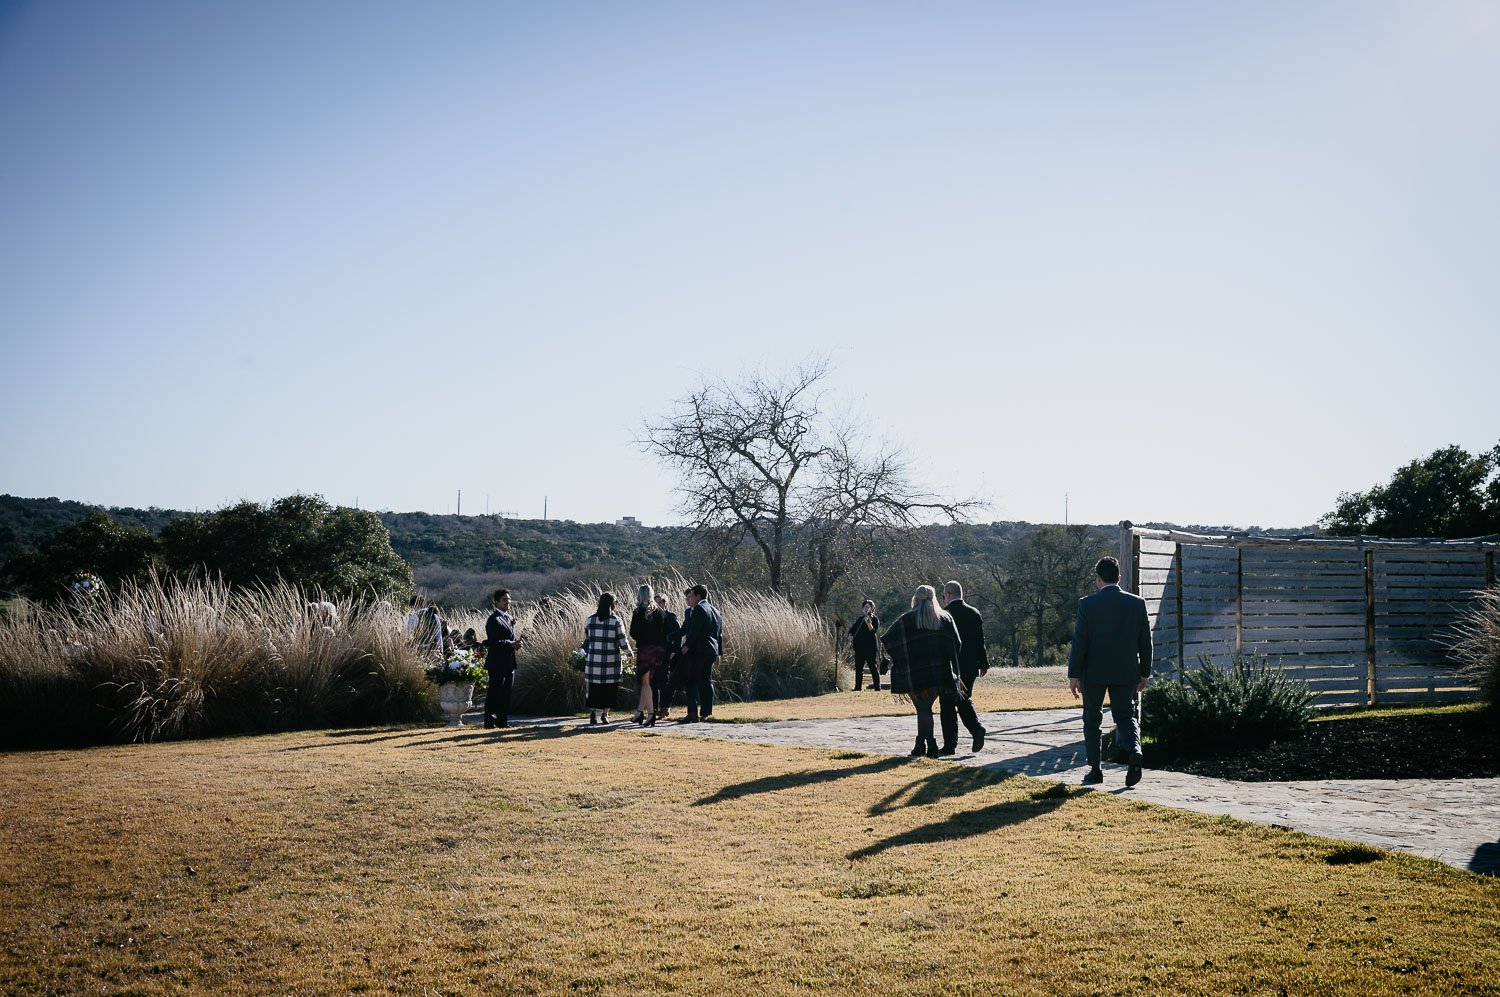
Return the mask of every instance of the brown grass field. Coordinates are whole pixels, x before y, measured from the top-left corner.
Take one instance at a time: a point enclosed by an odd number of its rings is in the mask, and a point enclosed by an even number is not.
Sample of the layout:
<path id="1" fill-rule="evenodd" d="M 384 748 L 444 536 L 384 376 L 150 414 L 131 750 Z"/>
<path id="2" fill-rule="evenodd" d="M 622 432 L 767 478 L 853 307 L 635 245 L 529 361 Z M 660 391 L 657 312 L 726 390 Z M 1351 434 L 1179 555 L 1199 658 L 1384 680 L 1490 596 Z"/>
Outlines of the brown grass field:
<path id="1" fill-rule="evenodd" d="M 894 697 L 887 691 L 876 694 L 867 686 L 862 692 L 846 691 L 799 698 L 716 704 L 712 716 L 721 721 L 767 721 L 853 718 L 857 717 L 914 715 L 912 704 L 904 697 Z M 994 668 L 976 681 L 973 699 L 978 712 L 1064 708 L 1080 705 L 1068 691 L 1065 667 L 1039 668 Z M 843 684 L 852 687 L 852 677 L 845 673 Z M 673 713 L 680 715 L 683 709 L 679 706 Z"/>
<path id="2" fill-rule="evenodd" d="M 1147 994 L 1151 993 L 1500 994 L 1500 883 L 1412 857 L 1357 850 L 1369 862 L 1330 865 L 1340 845 L 1298 833 L 1199 816 L 944 763 L 574 727 L 496 732 L 428 727 L 363 729 L 0 756 L 0 992 L 8 994 L 574 994 Z"/>

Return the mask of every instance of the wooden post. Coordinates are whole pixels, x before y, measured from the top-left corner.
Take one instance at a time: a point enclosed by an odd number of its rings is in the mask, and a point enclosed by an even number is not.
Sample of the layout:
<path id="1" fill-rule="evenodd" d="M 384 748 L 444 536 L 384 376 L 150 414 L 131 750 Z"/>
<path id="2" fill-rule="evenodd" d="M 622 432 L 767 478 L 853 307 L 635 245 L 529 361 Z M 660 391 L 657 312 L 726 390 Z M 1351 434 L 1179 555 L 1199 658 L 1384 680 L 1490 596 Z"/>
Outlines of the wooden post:
<path id="1" fill-rule="evenodd" d="M 1496 583 L 1495 564 L 1495 550 L 1486 551 L 1486 586 L 1489 588 L 1494 588 Z"/>
<path id="2" fill-rule="evenodd" d="M 1135 578 L 1135 552 L 1138 548 L 1138 541 L 1134 535 L 1132 523 L 1128 520 L 1120 522 L 1119 557 L 1121 571 L 1121 587 L 1128 591 L 1140 591 Z"/>
<path id="3" fill-rule="evenodd" d="M 1174 569 L 1176 576 L 1175 607 L 1176 613 L 1178 648 L 1178 673 L 1179 679 L 1183 675 L 1185 667 L 1184 595 L 1184 583 L 1182 543 L 1174 540 Z"/>
<path id="4" fill-rule="evenodd" d="M 1374 600 L 1374 552 L 1367 549 L 1364 552 L 1364 563 L 1366 610 L 1366 629 L 1367 703 L 1370 707 L 1377 704 L 1377 667 Z"/>
<path id="5" fill-rule="evenodd" d="M 1235 653 L 1237 657 L 1243 654 L 1242 632 L 1243 628 L 1243 547 L 1237 546 L 1236 611 L 1236 622 Z"/>

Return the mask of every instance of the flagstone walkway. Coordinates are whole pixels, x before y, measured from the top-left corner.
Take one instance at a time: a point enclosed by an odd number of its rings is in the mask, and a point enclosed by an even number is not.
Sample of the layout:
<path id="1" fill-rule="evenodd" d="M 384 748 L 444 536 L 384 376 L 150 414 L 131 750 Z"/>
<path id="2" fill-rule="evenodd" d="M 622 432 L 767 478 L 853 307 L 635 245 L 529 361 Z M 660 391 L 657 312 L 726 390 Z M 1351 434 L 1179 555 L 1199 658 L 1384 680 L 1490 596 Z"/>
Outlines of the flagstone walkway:
<path id="1" fill-rule="evenodd" d="M 1355 841 L 1435 859 L 1457 867 L 1500 876 L 1500 779 L 1414 780 L 1359 780 L 1247 783 L 1147 769 L 1142 783 L 1131 789 L 1124 788 L 1124 766 L 1105 765 L 1106 783 L 1099 789 L 1147 802 L 1289 828 L 1328 837 Z M 968 753 L 969 740 L 963 732 L 953 763 L 1005 770 L 1076 785 L 1087 770 L 1079 709 L 979 714 L 989 736 L 980 754 Z M 653 728 L 658 733 L 893 755 L 907 755 L 915 738 L 914 716 L 759 723 L 704 723 L 685 726 L 666 721 Z"/>

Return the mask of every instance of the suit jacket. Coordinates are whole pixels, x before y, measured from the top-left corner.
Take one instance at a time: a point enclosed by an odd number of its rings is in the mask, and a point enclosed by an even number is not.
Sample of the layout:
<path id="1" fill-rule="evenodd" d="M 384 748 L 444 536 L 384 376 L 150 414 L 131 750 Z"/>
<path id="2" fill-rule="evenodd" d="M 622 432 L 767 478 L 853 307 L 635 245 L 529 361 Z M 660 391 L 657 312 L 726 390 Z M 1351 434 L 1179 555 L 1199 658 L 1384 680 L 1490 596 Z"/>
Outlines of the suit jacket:
<path id="1" fill-rule="evenodd" d="M 988 667 L 982 615 L 979 611 L 959 598 L 945 606 L 948 613 L 953 617 L 961 644 L 960 659 L 960 670 L 966 681 Z"/>
<path id="2" fill-rule="evenodd" d="M 1086 684 L 1133 685 L 1151 674 L 1152 654 L 1152 638 L 1146 604 L 1140 597 L 1123 591 L 1116 585 L 1109 585 L 1079 601 L 1067 675 Z"/>
<path id="3" fill-rule="evenodd" d="M 877 650 L 879 646 L 880 623 L 878 615 L 872 614 L 869 620 L 871 625 L 866 627 L 866 618 L 862 613 L 848 630 L 852 645 L 855 650 L 872 656 Z"/>
<path id="4" fill-rule="evenodd" d="M 701 600 L 696 606 L 689 609 L 684 619 L 682 638 L 682 655 L 695 662 L 711 662 L 720 656 L 722 648 L 722 621 L 718 610 L 706 600 Z"/>
<path id="5" fill-rule="evenodd" d="M 498 610 L 494 610 L 487 619 L 485 626 L 488 649 L 485 665 L 488 672 L 502 674 L 513 673 L 516 667 L 516 654 L 513 646 L 501 646 L 503 642 L 515 641 L 516 637 L 514 629 L 504 623 Z"/>

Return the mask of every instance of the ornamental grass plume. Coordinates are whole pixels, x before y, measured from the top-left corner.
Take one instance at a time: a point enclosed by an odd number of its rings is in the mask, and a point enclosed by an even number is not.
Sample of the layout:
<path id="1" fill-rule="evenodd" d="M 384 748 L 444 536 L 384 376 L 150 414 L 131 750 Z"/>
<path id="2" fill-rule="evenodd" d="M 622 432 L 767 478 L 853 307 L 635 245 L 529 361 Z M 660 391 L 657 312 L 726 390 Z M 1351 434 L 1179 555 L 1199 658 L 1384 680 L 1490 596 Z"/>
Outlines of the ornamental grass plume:
<path id="1" fill-rule="evenodd" d="M 434 698 L 423 674 L 423 656 L 403 634 L 403 618 L 387 604 L 346 599 L 332 602 L 286 583 L 234 590 L 218 579 L 151 578 L 96 597 L 76 598 L 55 607 L 36 607 L 0 622 L 0 737 L 5 744 L 31 746 L 118 741 L 150 741 L 357 723 L 426 719 L 434 714 Z"/>
<path id="2" fill-rule="evenodd" d="M 1459 674 L 1474 681 L 1478 685 L 1482 698 L 1492 707 L 1500 707 L 1500 589 L 1489 588 L 1478 591 L 1453 628 L 1447 642 L 1450 655 L 1457 663 Z"/>

